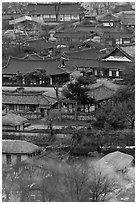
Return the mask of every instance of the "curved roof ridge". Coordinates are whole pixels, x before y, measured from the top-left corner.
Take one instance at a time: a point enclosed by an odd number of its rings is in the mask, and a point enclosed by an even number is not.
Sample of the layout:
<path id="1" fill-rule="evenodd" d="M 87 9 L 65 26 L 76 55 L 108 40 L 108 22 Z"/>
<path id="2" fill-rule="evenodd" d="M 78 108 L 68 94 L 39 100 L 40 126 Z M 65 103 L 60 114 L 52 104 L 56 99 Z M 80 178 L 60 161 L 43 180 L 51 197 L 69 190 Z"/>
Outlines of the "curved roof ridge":
<path id="1" fill-rule="evenodd" d="M 44 62 L 51 61 L 56 61 L 60 59 L 60 57 L 56 58 L 46 58 L 48 59 L 44 58 L 43 60 L 39 59 L 29 59 L 19 58 L 11 56 L 10 55 L 6 64 L 3 68 L 7 68 L 10 62 L 10 60 L 14 60 L 23 61 L 29 62 L 30 61 L 37 62 L 35 61 L 39 62 L 46 61 Z"/>
<path id="2" fill-rule="evenodd" d="M 65 54 L 70 54 L 68 53 L 73 54 L 74 53 L 87 51 L 92 50 L 97 50 L 97 48 L 86 48 L 88 49 L 77 50 L 70 52 L 65 52 Z"/>
<path id="3" fill-rule="evenodd" d="M 111 54 L 117 49 L 118 49 L 125 55 L 127 55 L 125 56 L 131 60 L 133 60 L 133 57 L 131 56 L 126 52 L 118 45 L 116 45 L 111 51 L 99 59 L 104 59 L 105 58 Z"/>

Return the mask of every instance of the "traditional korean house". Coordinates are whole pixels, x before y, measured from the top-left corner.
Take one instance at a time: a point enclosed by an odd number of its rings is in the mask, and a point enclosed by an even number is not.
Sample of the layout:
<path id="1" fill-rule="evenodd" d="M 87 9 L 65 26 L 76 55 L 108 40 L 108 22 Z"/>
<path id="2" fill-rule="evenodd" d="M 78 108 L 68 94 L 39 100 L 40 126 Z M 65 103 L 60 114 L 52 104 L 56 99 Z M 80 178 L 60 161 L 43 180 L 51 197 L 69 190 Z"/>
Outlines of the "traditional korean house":
<path id="1" fill-rule="evenodd" d="M 106 80 L 100 79 L 102 80 L 98 80 L 97 83 L 93 84 L 89 86 L 90 90 L 88 93 L 89 96 L 93 98 L 95 98 L 96 103 L 95 105 L 95 109 L 99 107 L 103 104 L 107 102 L 113 98 L 113 97 L 116 93 L 118 89 L 124 87 L 124 85 L 121 85 L 115 84 L 108 80 Z"/>
<path id="2" fill-rule="evenodd" d="M 128 27 L 133 27 L 134 29 L 135 25 L 135 11 L 134 10 L 132 11 L 120 11 L 120 12 L 116 14 L 120 19 L 122 24 L 126 25 Z"/>
<path id="3" fill-rule="evenodd" d="M 44 53 L 48 55 L 49 54 L 49 50 L 50 50 L 54 51 L 57 45 L 57 43 L 55 42 L 51 42 L 46 40 L 42 38 L 38 38 L 40 39 L 27 40 L 26 43 L 29 47 L 33 49 L 37 52 Z"/>
<path id="4" fill-rule="evenodd" d="M 9 85 L 13 83 L 12 82 L 11 77 L 15 76 L 19 73 L 23 76 L 29 73 L 31 73 L 37 70 L 43 70 L 46 75 L 49 78 L 47 79 L 46 77 L 46 81 L 41 80 L 41 78 L 35 79 L 38 77 L 35 75 L 30 78 L 30 74 L 28 80 L 24 80 L 27 79 L 22 77 L 22 79 L 20 82 L 21 84 L 18 84 L 18 81 L 16 85 L 20 85 L 22 84 L 27 86 L 39 86 L 43 85 L 45 86 L 54 85 L 57 83 L 61 86 L 64 82 L 69 81 L 70 74 L 74 69 L 75 71 L 75 67 L 71 66 L 61 67 L 61 64 L 60 57 L 58 58 L 53 58 L 42 60 L 41 59 L 35 60 L 34 59 L 32 60 L 16 58 L 10 57 L 7 64 L 3 69 L 3 85 L 5 84 Z"/>
<path id="5" fill-rule="evenodd" d="M 39 18 L 44 20 L 45 22 L 46 23 L 50 25 L 55 24 L 55 22 L 61 22 L 71 21 L 80 20 L 80 11 L 81 7 L 79 3 L 75 2 L 76 3 L 68 2 L 56 2 L 52 3 L 29 3 L 27 6 L 27 11 L 30 16 L 38 17 Z"/>
<path id="6" fill-rule="evenodd" d="M 37 17 L 23 16 L 22 17 L 14 19 L 14 20 L 9 21 L 9 25 L 13 25 L 14 27 L 14 29 L 18 29 L 26 31 L 39 31 L 43 29 L 41 27 L 44 22 L 42 19 L 38 19 Z"/>
<path id="7" fill-rule="evenodd" d="M 105 56 L 101 58 L 100 57 L 100 62 L 103 69 L 103 72 L 107 74 L 109 78 L 121 78 L 122 76 L 122 72 L 126 69 L 124 68 L 129 67 L 130 70 L 130 68 L 134 63 L 134 58 L 128 54 L 123 50 L 119 47 L 115 47 L 112 51 L 109 51 L 111 52 L 105 55 L 107 56 Z"/>
<path id="8" fill-rule="evenodd" d="M 115 6 L 112 10 L 113 13 L 118 13 L 122 11 L 134 11 L 134 6 L 130 3 L 132 3 L 136 4 L 133 2 L 117 2 Z"/>
<path id="9" fill-rule="evenodd" d="M 101 15 L 100 15 L 96 17 L 96 19 L 98 22 L 99 23 L 103 26 L 106 27 L 116 27 L 119 23 L 120 25 L 120 21 L 119 17 L 113 14 L 109 13 Z"/>
<path id="10" fill-rule="evenodd" d="M 2 96 L 2 102 L 6 107 L 6 113 L 16 113 L 21 116 L 25 117 L 29 119 L 39 119 L 47 115 L 48 110 L 49 110 L 56 101 L 51 101 L 51 99 L 49 99 L 41 93 L 35 92 L 24 92 L 24 89 L 20 88 L 15 91 L 12 92 L 8 91 L 3 91 Z"/>
<path id="11" fill-rule="evenodd" d="M 119 47 L 116 47 L 110 51 L 106 54 L 99 52 L 92 52 L 92 49 L 88 49 L 84 51 L 75 52 L 73 55 L 71 52 L 67 65 L 75 66 L 76 67 L 78 71 L 83 71 L 87 72 L 91 75 L 93 75 L 97 77 L 98 78 L 112 78 L 110 79 L 117 78 L 122 78 L 122 72 L 126 69 L 124 68 L 129 67 L 133 65 L 134 63 L 134 58 L 128 54 L 123 50 Z M 85 55 L 84 53 L 85 51 Z"/>
<path id="12" fill-rule="evenodd" d="M 24 128 L 25 127 L 29 125 L 28 119 L 25 118 L 15 114 L 7 114 L 3 116 L 2 117 L 2 130 L 23 130 Z"/>
<path id="13" fill-rule="evenodd" d="M 74 43 L 79 43 L 85 40 L 90 37 L 90 32 L 82 32 L 68 31 L 69 32 L 65 31 L 67 32 L 56 32 L 54 35 L 54 37 L 59 41 L 57 42 L 68 44 L 70 45 Z"/>
<path id="14" fill-rule="evenodd" d="M 2 140 L 2 164 L 5 165 L 13 165 L 26 159 L 31 157 L 35 157 L 35 156 L 40 154 L 41 150 L 38 146 L 29 142 L 21 140 Z"/>

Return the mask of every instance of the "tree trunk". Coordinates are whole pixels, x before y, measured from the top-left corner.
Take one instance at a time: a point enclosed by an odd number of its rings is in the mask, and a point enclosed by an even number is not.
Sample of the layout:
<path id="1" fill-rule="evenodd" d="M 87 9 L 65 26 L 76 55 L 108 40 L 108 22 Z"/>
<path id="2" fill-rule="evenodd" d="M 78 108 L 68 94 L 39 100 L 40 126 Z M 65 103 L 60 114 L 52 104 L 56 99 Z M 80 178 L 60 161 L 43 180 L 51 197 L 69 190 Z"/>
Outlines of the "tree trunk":
<path id="1" fill-rule="evenodd" d="M 58 85 L 57 83 L 55 88 L 54 86 L 54 90 L 56 91 L 56 96 L 58 103 L 59 117 L 59 121 L 63 120 L 62 119 L 61 112 L 61 103 L 59 97 Z"/>
<path id="2" fill-rule="evenodd" d="M 77 118 L 77 113 L 78 103 L 76 99 L 75 106 L 75 112 L 74 119 L 76 122 Z"/>

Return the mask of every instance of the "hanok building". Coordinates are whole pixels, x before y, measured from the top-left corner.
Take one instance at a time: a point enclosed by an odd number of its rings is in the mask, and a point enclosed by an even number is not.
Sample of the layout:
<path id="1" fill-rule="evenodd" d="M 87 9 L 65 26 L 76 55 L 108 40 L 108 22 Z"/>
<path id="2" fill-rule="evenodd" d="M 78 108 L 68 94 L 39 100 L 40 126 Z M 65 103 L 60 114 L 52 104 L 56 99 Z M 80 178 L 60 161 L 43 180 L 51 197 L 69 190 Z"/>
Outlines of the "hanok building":
<path id="1" fill-rule="evenodd" d="M 112 79 L 117 78 L 122 78 L 122 72 L 128 67 L 130 68 L 133 64 L 134 66 L 134 58 L 128 54 L 123 50 L 119 47 L 116 47 L 109 52 L 110 53 L 105 54 L 95 50 L 91 49 L 87 49 L 75 52 L 67 53 L 66 53 L 69 57 L 69 62 L 68 60 L 67 65 L 74 66 L 76 67 L 78 71 L 83 71 L 87 72 L 91 75 L 92 74 L 98 78 L 108 78 Z"/>
<path id="2" fill-rule="evenodd" d="M 113 14 L 107 13 L 108 14 L 104 14 L 96 17 L 96 18 L 99 24 L 100 23 L 102 26 L 107 27 L 116 27 L 119 23 L 120 25 L 120 21 L 119 17 Z"/>
<path id="3" fill-rule="evenodd" d="M 2 164 L 7 165 L 13 165 L 24 160 L 28 158 L 33 157 L 40 154 L 41 150 L 38 146 L 29 142 L 21 140 L 2 140 Z"/>
<path id="4" fill-rule="evenodd" d="M 117 2 L 115 6 L 112 10 L 113 13 L 118 13 L 122 11 L 134 11 L 134 7 L 133 4 L 130 3 L 132 3 L 136 4 L 133 2 L 129 3 L 131 2 Z"/>
<path id="5" fill-rule="evenodd" d="M 82 42 L 88 38 L 90 37 L 90 33 L 88 32 L 78 32 L 70 31 L 72 32 L 68 31 L 69 32 L 65 31 L 67 32 L 56 32 L 54 35 L 54 36 L 58 41 L 60 43 L 71 45 L 71 44 L 73 45 L 74 43 L 78 43 Z"/>
<path id="6" fill-rule="evenodd" d="M 56 101 L 54 100 L 52 105 L 52 103 L 51 99 L 45 96 L 41 93 L 31 92 L 24 92 L 24 89 L 20 88 L 15 91 L 12 92 L 8 91 L 3 91 L 2 96 L 2 103 L 5 105 L 6 109 L 6 113 L 13 113 L 13 112 L 21 116 L 25 117 L 29 119 L 39 119 L 47 115 L 48 111 Z"/>
<path id="7" fill-rule="evenodd" d="M 34 50 L 38 53 L 38 52 L 42 54 L 43 53 L 48 55 L 49 54 L 49 50 L 50 50 L 54 51 L 57 45 L 57 43 L 55 42 L 51 42 L 46 40 L 42 38 L 38 38 L 40 39 L 27 40 L 26 43 L 26 45 L 30 47 L 28 48 Z"/>
<path id="8" fill-rule="evenodd" d="M 79 3 L 75 3 L 69 2 L 71 3 L 63 2 L 56 2 L 54 3 L 29 3 L 27 6 L 27 11 L 29 15 L 30 16 L 37 17 L 44 20 L 45 22 L 46 23 L 52 25 L 50 24 L 55 24 L 55 22 L 58 23 L 56 22 L 60 23 L 68 21 L 73 21 L 80 20 L 80 9 L 81 7 Z"/>
<path id="9" fill-rule="evenodd" d="M 41 28 L 43 23 L 45 22 L 37 18 L 28 16 L 24 16 L 10 21 L 9 20 L 9 25 L 13 25 L 14 27 L 14 29 L 19 29 L 25 31 L 33 31 L 31 30 L 36 31 L 40 31 L 43 29 Z"/>
<path id="10" fill-rule="evenodd" d="M 34 76 L 31 78 L 29 78 L 29 82 L 27 82 L 26 83 L 25 78 L 22 78 L 21 84 L 28 86 L 41 86 L 42 84 L 47 86 L 52 85 L 56 85 L 57 82 L 60 86 L 61 85 L 67 81 L 69 81 L 70 75 L 70 73 L 74 71 L 75 67 L 71 66 L 67 66 L 63 67 L 61 65 L 61 59 L 59 58 L 53 58 L 44 60 L 38 59 L 40 60 L 34 60 L 22 59 L 10 57 L 7 64 L 3 69 L 3 85 L 6 84 L 4 85 L 12 84 L 11 79 L 11 77 L 16 76 L 18 72 L 19 73 L 26 76 L 27 73 L 31 73 L 38 69 L 40 70 L 44 70 L 49 78 L 49 80 L 45 81 L 41 81 L 40 77 L 38 81 L 36 80 L 36 76 Z M 20 84 L 16 84 L 19 85 L 21 85 Z"/>
<path id="11" fill-rule="evenodd" d="M 28 119 L 25 118 L 15 114 L 7 114 L 3 116 L 2 117 L 2 130 L 22 130 L 27 126 L 29 125 Z"/>

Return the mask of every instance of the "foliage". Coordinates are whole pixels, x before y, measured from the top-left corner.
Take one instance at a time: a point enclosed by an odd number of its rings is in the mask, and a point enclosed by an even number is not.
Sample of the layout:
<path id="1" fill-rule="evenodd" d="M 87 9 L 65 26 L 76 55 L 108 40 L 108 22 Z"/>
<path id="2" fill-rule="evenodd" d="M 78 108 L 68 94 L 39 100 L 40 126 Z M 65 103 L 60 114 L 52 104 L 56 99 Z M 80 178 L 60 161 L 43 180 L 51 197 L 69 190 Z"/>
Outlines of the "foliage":
<path id="1" fill-rule="evenodd" d="M 67 88 L 62 90 L 63 95 L 67 98 L 71 100 L 75 100 L 76 101 L 80 104 L 90 104 L 94 102 L 95 102 L 95 100 L 90 98 L 87 93 L 88 93 L 89 89 L 90 90 L 87 86 L 88 85 L 96 81 L 92 79 L 94 78 L 85 77 L 81 76 L 76 80 L 71 81 L 73 82 L 68 83 Z"/>
<path id="2" fill-rule="evenodd" d="M 106 196 L 108 192 L 113 192 L 111 180 L 102 174 L 98 172 L 95 166 L 89 168 L 87 161 L 81 162 L 76 162 L 69 165 L 64 161 L 60 161 L 53 155 L 47 154 L 47 156 L 40 157 L 30 159 L 16 164 L 6 171 L 3 166 L 3 193 L 4 195 L 6 186 L 9 187 L 8 196 L 9 196 L 7 201 L 11 201 L 12 196 L 14 203 L 18 193 L 18 201 L 23 202 L 39 201 L 44 202 L 78 202 L 101 201 L 105 201 Z M 9 186 L 9 178 L 12 185 Z"/>
<path id="3" fill-rule="evenodd" d="M 90 2 L 88 3 L 82 3 L 82 6 L 86 9 L 88 14 L 91 15 L 99 15 L 104 14 L 108 12 L 111 12 L 113 7 L 115 6 L 115 2 Z"/>
<path id="4" fill-rule="evenodd" d="M 127 67 L 126 68 L 123 73 L 122 77 L 125 83 L 130 86 L 134 86 L 135 84 L 135 63 L 134 65 Z"/>

